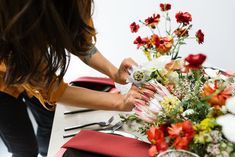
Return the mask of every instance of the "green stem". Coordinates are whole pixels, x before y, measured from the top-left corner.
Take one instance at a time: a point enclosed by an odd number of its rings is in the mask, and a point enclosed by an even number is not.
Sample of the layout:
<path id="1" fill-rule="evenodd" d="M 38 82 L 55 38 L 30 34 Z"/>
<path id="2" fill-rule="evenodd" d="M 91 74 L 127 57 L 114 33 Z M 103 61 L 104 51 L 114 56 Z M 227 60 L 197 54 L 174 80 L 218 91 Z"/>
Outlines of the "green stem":
<path id="1" fill-rule="evenodd" d="M 180 23 L 178 27 L 177 28 L 177 29 L 181 27 L 182 25 L 182 23 Z M 171 34 L 172 37 L 174 33 L 174 30 Z"/>
<path id="2" fill-rule="evenodd" d="M 160 30 L 158 26 L 158 24 L 156 27 L 158 31 L 159 35 L 160 37 L 161 35 Z"/>
<path id="3" fill-rule="evenodd" d="M 148 27 L 153 35 L 154 34 L 155 34 L 152 28 L 145 24 L 143 21 L 139 20 L 139 22 Z"/>
<path id="4" fill-rule="evenodd" d="M 165 79 L 160 73 L 157 69 L 156 71 L 157 73 L 164 82 L 165 80 Z"/>
<path id="5" fill-rule="evenodd" d="M 167 11 L 167 17 L 169 20 L 169 33 L 171 33 L 171 17 L 170 19 L 169 15 Z"/>
<path id="6" fill-rule="evenodd" d="M 181 40 L 182 39 L 178 39 L 176 44 L 174 45 L 173 46 L 172 55 L 172 59 L 176 59 L 178 55 L 179 52 L 175 52 L 175 50 Z M 178 47 L 178 49 L 179 49 L 179 48 Z"/>

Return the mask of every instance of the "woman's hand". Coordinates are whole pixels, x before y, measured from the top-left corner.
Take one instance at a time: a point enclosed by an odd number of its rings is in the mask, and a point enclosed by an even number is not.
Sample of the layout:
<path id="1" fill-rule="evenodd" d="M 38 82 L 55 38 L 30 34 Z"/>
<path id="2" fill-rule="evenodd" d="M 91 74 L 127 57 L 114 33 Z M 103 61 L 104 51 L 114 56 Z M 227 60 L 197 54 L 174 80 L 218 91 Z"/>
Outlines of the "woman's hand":
<path id="1" fill-rule="evenodd" d="M 118 70 L 115 74 L 113 80 L 114 78 L 114 81 L 121 84 L 125 84 L 127 83 L 126 81 L 128 77 L 129 73 L 128 70 L 132 68 L 133 65 L 137 65 L 137 64 L 134 60 L 130 58 L 127 58 L 123 60 Z"/>
<path id="2" fill-rule="evenodd" d="M 132 85 L 132 86 L 128 93 L 124 95 L 117 93 L 102 92 L 88 89 L 80 87 L 70 86 L 67 87 L 62 95 L 58 100 L 59 103 L 81 107 L 85 108 L 89 108 L 102 110 L 106 110 L 127 111 L 131 111 L 135 106 L 136 105 L 146 105 L 153 96 L 156 91 L 154 87 L 150 85 L 149 86 L 145 85 L 141 88 L 135 87 L 137 86 Z"/>
<path id="3" fill-rule="evenodd" d="M 144 105 L 150 101 L 151 97 L 153 97 L 153 96 L 155 92 L 153 88 L 148 86 L 141 88 L 141 89 L 133 85 L 132 86 L 128 93 L 124 95 L 123 94 L 123 99 L 121 105 L 119 105 L 121 111 L 131 111 L 135 106 L 136 105 Z"/>

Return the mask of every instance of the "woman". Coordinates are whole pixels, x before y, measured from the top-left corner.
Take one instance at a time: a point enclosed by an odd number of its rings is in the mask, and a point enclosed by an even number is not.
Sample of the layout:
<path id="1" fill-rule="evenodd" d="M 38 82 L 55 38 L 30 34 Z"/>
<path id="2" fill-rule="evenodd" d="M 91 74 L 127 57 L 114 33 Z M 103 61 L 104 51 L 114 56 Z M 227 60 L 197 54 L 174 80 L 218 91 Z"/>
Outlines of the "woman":
<path id="1" fill-rule="evenodd" d="M 53 111 L 56 102 L 82 107 L 109 110 L 130 111 L 136 103 L 142 104 L 149 100 L 142 92 L 153 92 L 147 88 L 140 90 L 133 86 L 129 92 L 125 95 L 115 94 L 100 92 L 78 87 L 72 87 L 63 82 L 63 77 L 67 69 L 71 53 L 77 56 L 88 65 L 112 78 L 116 82 L 124 84 L 128 75 L 127 70 L 134 64 L 134 60 L 128 59 L 124 60 L 118 69 L 114 66 L 98 51 L 94 45 L 96 33 L 91 20 L 92 10 L 92 0 L 71 0 L 67 1 L 63 0 L 0 0 L 0 100 L 0 134 L 9 151 L 13 153 L 13 157 L 36 157 L 38 153 L 45 156 L 47 152 L 53 116 Z M 34 135 L 33 128 L 27 114 L 26 105 L 30 108 L 38 124 L 37 136 Z"/>

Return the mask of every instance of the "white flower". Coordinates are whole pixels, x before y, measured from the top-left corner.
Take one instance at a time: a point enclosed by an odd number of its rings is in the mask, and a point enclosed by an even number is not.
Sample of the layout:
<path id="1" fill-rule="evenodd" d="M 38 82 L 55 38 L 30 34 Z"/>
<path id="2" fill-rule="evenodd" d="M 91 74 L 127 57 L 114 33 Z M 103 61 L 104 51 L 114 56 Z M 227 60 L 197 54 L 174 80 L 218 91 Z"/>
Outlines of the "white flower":
<path id="1" fill-rule="evenodd" d="M 227 98 L 226 104 L 227 110 L 234 114 L 235 114 L 235 96 L 233 97 L 232 97 L 228 99 Z"/>
<path id="2" fill-rule="evenodd" d="M 215 79 L 221 79 L 226 81 L 226 80 L 230 78 L 229 76 L 231 76 L 235 74 L 229 71 L 226 71 L 222 72 L 218 69 L 214 68 L 216 69 L 207 68 L 206 67 L 205 72 L 210 78 Z"/>
<path id="3" fill-rule="evenodd" d="M 224 135 L 229 141 L 234 142 L 235 142 L 235 132 L 234 134 L 235 126 L 235 115 L 230 114 L 226 114 L 226 115 L 218 117 L 216 121 L 217 121 L 218 124 L 222 126 L 222 131 Z"/>
<path id="4" fill-rule="evenodd" d="M 145 83 L 146 83 L 147 80 L 150 76 L 149 72 L 144 69 L 143 66 L 139 65 L 140 66 L 133 66 L 132 69 L 129 70 L 130 75 L 129 76 L 127 82 L 129 82 L 135 84 L 136 86 L 140 86 Z"/>
<path id="5" fill-rule="evenodd" d="M 164 66 L 171 61 L 171 57 L 169 56 L 160 56 L 159 58 L 155 58 L 152 60 L 146 63 L 145 63 L 142 65 L 145 70 L 148 71 L 148 70 L 151 71 L 160 70 L 166 67 Z"/>
<path id="6" fill-rule="evenodd" d="M 184 117 L 194 114 L 194 110 L 192 109 L 188 109 L 182 113 L 183 118 Z"/>
<path id="7" fill-rule="evenodd" d="M 127 81 L 128 82 L 135 84 L 136 86 L 140 86 L 145 83 L 146 83 L 148 79 L 149 79 L 152 72 L 158 70 L 162 70 L 165 66 L 165 65 L 171 61 L 171 57 L 169 56 L 162 56 L 156 59 L 156 58 L 148 62 L 141 65 L 131 67 L 133 68 L 129 70 L 130 75 Z"/>
<path id="8" fill-rule="evenodd" d="M 219 70 L 209 69 L 211 68 L 207 68 L 206 67 L 205 72 L 210 78 L 214 78 L 218 77 L 219 73 Z"/>

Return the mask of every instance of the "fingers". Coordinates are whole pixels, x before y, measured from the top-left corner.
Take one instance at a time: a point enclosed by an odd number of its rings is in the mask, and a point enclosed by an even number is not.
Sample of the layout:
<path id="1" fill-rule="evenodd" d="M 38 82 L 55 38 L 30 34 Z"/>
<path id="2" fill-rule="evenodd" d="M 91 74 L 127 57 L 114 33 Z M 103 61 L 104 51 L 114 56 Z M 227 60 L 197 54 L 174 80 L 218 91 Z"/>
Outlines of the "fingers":
<path id="1" fill-rule="evenodd" d="M 126 84 L 127 83 L 126 81 L 130 73 L 130 69 L 131 69 L 133 65 L 137 65 L 137 64 L 134 60 L 130 58 L 127 58 L 123 60 L 118 70 L 117 74 L 115 74 L 114 80 L 116 80 L 114 81 L 122 84 Z"/>
<path id="2" fill-rule="evenodd" d="M 122 63 L 123 65 L 126 69 L 130 69 L 133 65 L 136 65 L 137 67 L 137 63 L 131 58 L 127 58 L 125 59 L 124 59 Z"/>
<path id="3" fill-rule="evenodd" d="M 147 88 L 141 88 L 139 92 L 145 96 L 149 98 L 152 98 L 154 95 L 155 93 L 156 92 Z"/>
<path id="4" fill-rule="evenodd" d="M 144 88 L 151 90 L 151 91 L 156 92 L 157 91 L 155 86 L 150 83 L 147 83 L 143 85 L 143 89 Z"/>
<path id="5" fill-rule="evenodd" d="M 155 88 L 153 88 L 150 86 L 146 86 L 146 89 L 145 87 L 141 88 L 141 89 L 133 85 L 132 85 L 131 89 L 129 91 L 125 96 L 124 105 L 124 107 L 126 111 L 130 111 L 134 106 L 143 105 L 147 105 L 150 100 L 154 96 L 155 92 Z"/>
<path id="6" fill-rule="evenodd" d="M 153 97 L 156 92 L 156 88 L 149 84 L 145 84 L 144 86 L 140 88 L 133 85 L 131 89 L 132 89 L 139 92 L 141 95 L 142 93 L 142 99 L 147 100 L 145 101 L 149 101 L 149 99 Z"/>
<path id="7" fill-rule="evenodd" d="M 149 102 L 151 97 L 153 97 L 154 93 L 154 92 L 150 90 L 145 88 L 141 88 L 141 89 L 133 85 L 131 88 L 132 92 L 131 93 L 138 102 L 145 103 Z"/>

